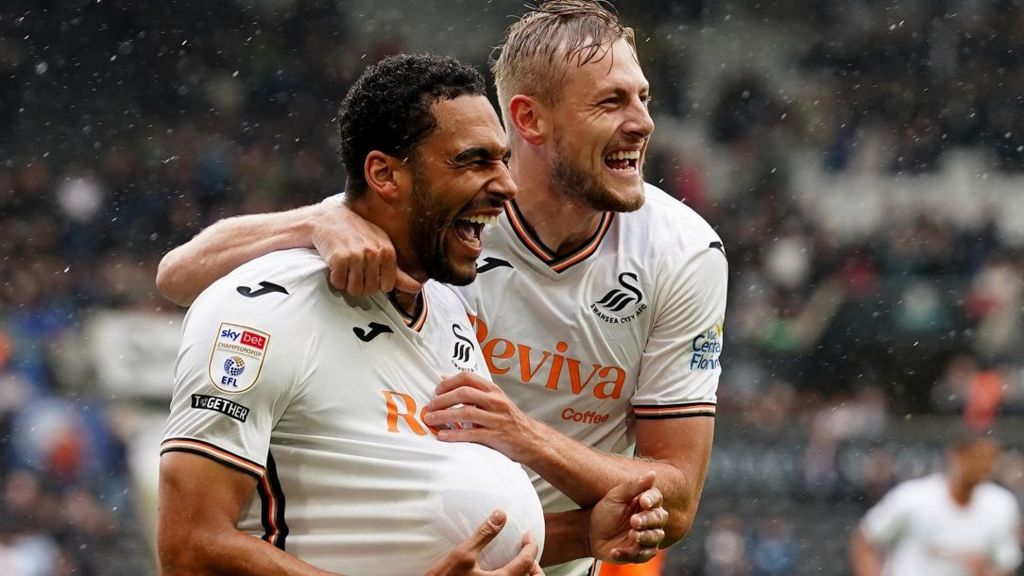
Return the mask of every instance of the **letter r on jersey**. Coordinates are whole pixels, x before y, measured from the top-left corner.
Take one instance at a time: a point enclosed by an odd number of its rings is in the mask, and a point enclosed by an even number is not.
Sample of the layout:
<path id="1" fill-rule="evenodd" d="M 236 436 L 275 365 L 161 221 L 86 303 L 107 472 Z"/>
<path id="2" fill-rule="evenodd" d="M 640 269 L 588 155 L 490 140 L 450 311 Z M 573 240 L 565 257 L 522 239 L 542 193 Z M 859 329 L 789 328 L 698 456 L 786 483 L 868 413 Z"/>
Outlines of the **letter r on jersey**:
<path id="1" fill-rule="evenodd" d="M 428 434 L 427 430 L 420 423 L 417 419 L 417 406 L 415 400 L 409 395 L 404 393 L 391 391 L 384 391 L 387 413 L 387 428 L 389 432 L 395 433 L 399 433 L 399 419 L 403 420 L 416 435 L 424 436 Z"/>

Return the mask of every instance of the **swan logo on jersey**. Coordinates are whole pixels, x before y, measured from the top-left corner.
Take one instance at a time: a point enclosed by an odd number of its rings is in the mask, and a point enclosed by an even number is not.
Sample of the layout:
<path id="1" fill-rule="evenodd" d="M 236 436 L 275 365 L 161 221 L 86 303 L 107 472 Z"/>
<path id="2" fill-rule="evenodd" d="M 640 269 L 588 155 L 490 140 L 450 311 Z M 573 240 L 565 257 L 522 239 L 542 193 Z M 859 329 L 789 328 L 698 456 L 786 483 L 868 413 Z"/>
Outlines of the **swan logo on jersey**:
<path id="1" fill-rule="evenodd" d="M 597 317 L 610 324 L 618 324 L 631 322 L 647 309 L 647 305 L 643 302 L 643 295 L 638 286 L 639 282 L 637 274 L 630 272 L 625 272 L 618 275 L 619 286 L 610 290 L 600 299 L 590 305 L 590 309 Z"/>
<path id="2" fill-rule="evenodd" d="M 473 354 L 475 346 L 473 340 L 462 333 L 466 330 L 458 324 L 452 324 L 452 332 L 456 339 L 452 357 L 452 364 L 457 370 L 467 372 L 476 371 L 478 367 L 478 363 Z"/>
<path id="3" fill-rule="evenodd" d="M 696 336 L 691 342 L 691 354 L 689 364 L 689 370 L 717 370 L 720 365 L 720 355 L 722 350 L 723 334 L 723 322 L 719 321 L 712 327 Z"/>
<path id="4" fill-rule="evenodd" d="M 255 385 L 260 375 L 269 344 L 270 334 L 250 327 L 222 322 L 218 329 L 209 364 L 209 377 L 214 386 L 227 393 L 241 393 Z"/>

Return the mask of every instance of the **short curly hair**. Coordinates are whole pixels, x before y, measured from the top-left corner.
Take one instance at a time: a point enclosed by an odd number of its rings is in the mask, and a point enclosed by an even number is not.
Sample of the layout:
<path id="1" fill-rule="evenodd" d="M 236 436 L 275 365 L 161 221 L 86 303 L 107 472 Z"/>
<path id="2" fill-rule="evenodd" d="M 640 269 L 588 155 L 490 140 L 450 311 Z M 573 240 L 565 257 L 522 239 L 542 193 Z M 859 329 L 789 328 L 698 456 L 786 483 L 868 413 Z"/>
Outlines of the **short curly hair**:
<path id="1" fill-rule="evenodd" d="M 346 194 L 356 199 L 366 191 L 367 185 L 363 169 L 366 156 L 374 149 L 403 159 L 414 156 L 416 146 L 436 128 L 436 120 L 431 109 L 434 102 L 466 95 L 486 95 L 486 84 L 482 75 L 472 67 L 448 56 L 403 54 L 386 58 L 366 69 L 350 88 L 341 104 L 338 116 L 338 125 L 340 140 L 340 157 L 345 166 L 347 174 Z"/>

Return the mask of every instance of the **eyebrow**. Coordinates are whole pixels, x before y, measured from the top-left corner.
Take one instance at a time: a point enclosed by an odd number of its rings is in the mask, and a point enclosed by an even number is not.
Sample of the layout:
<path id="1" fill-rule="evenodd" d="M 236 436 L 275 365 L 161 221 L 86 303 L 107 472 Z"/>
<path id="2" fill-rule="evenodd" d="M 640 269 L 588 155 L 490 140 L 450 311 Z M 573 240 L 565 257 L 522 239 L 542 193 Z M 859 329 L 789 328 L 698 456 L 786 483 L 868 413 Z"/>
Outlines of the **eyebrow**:
<path id="1" fill-rule="evenodd" d="M 597 93 L 596 100 L 602 100 L 608 97 L 613 96 L 621 98 L 629 95 L 631 91 L 625 88 L 619 87 L 614 87 L 603 90 Z M 650 97 L 650 85 L 644 85 L 638 92 L 643 96 Z"/>
<path id="2" fill-rule="evenodd" d="M 474 147 L 464 150 L 454 157 L 453 161 L 457 163 L 469 163 L 481 160 L 502 160 L 506 158 L 510 155 L 509 149 L 505 148 L 500 149 L 500 154 L 495 154 L 493 149 L 482 147 Z"/>

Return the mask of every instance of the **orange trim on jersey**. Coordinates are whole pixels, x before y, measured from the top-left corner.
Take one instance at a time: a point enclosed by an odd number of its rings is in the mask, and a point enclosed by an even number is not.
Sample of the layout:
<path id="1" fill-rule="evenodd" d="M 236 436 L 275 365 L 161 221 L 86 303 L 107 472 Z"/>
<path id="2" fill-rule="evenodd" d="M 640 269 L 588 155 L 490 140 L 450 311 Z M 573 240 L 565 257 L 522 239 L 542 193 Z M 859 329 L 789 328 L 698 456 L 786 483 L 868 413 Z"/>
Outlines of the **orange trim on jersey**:
<path id="1" fill-rule="evenodd" d="M 161 443 L 160 454 L 172 451 L 182 451 L 208 457 L 223 464 L 254 476 L 258 479 L 263 479 L 265 471 L 264 467 L 250 460 L 239 456 L 206 442 L 187 438 L 172 438 Z"/>
<path id="2" fill-rule="evenodd" d="M 581 248 L 577 251 L 559 259 L 556 263 L 552 263 L 551 267 L 557 272 L 561 272 L 578 263 L 586 259 L 596 252 L 610 227 L 615 214 L 611 212 L 606 212 L 598 229 L 594 236 Z"/>
<path id="3" fill-rule="evenodd" d="M 699 402 L 697 403 L 690 403 L 667 405 L 638 405 L 633 407 L 634 415 L 639 419 L 658 419 L 701 416 L 714 416 L 716 413 L 716 404 L 707 402 Z"/>
<path id="4" fill-rule="evenodd" d="M 260 479 L 259 488 L 259 493 L 263 500 L 262 521 L 264 525 L 265 533 L 262 539 L 275 546 L 281 531 L 277 523 L 278 503 L 271 488 L 270 483 L 266 475 Z"/>
<path id="5" fill-rule="evenodd" d="M 408 319 L 407 324 L 414 331 L 419 332 L 425 324 L 429 313 L 429 303 L 425 292 L 421 292 L 422 304 L 419 316 L 414 319 Z"/>
<path id="6" fill-rule="evenodd" d="M 544 245 L 536 235 L 531 231 L 514 200 L 510 200 L 505 203 L 505 212 L 514 231 L 521 242 L 535 255 L 550 266 L 555 272 L 561 272 L 591 256 L 597 250 L 607 233 L 614 218 L 614 212 L 604 212 L 597 231 L 581 247 L 566 255 L 558 256 Z"/>
<path id="7" fill-rule="evenodd" d="M 407 315 L 389 295 L 389 299 L 401 317 L 406 326 L 417 332 L 419 332 L 425 324 L 429 311 L 429 304 L 425 291 L 421 291 L 420 294 L 422 304 L 419 308 L 419 314 L 415 317 Z"/>
<path id="8" fill-rule="evenodd" d="M 267 472 L 260 480 L 257 489 L 262 502 L 262 510 L 261 519 L 264 529 L 264 535 L 260 538 L 280 549 L 285 551 L 285 542 L 289 532 L 285 519 L 285 498 L 277 474 L 277 469 L 272 454 L 268 451 Z"/>

